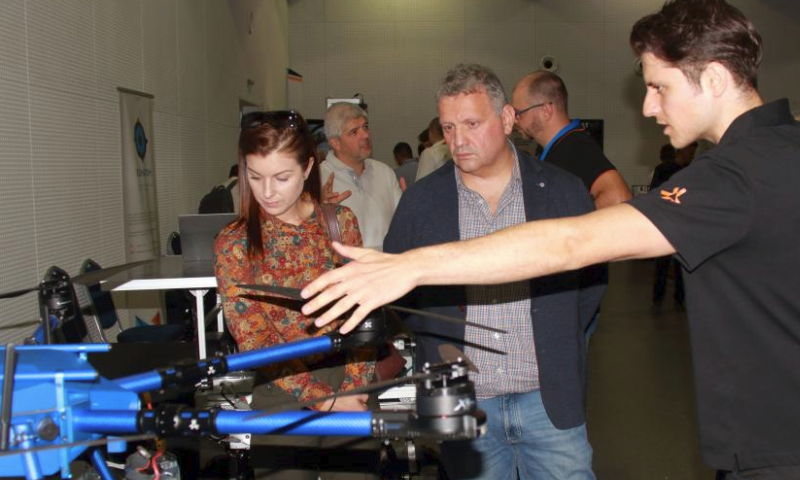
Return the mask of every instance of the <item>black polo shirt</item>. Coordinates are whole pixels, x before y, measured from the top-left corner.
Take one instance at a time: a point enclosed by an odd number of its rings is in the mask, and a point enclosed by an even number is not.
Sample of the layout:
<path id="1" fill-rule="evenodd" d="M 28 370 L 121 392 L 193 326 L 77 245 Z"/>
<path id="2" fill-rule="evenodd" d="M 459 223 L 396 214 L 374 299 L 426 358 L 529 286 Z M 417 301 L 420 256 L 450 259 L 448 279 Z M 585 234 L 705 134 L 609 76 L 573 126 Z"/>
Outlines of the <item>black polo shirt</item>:
<path id="1" fill-rule="evenodd" d="M 782 465 L 800 465 L 800 128 L 790 113 L 788 101 L 784 99 L 750 110 L 733 121 L 717 146 L 709 150 L 650 194 L 635 198 L 629 203 L 643 213 L 670 241 L 684 267 L 695 376 L 701 447 L 704 461 L 714 468 L 729 470 Z"/>
<path id="2" fill-rule="evenodd" d="M 579 177 L 584 183 L 587 189 L 591 191 L 592 186 L 599 176 L 609 170 L 615 170 L 614 166 L 606 157 L 598 144 L 583 127 L 567 131 L 561 138 L 560 137 L 545 156 L 544 161 L 558 166 Z"/>

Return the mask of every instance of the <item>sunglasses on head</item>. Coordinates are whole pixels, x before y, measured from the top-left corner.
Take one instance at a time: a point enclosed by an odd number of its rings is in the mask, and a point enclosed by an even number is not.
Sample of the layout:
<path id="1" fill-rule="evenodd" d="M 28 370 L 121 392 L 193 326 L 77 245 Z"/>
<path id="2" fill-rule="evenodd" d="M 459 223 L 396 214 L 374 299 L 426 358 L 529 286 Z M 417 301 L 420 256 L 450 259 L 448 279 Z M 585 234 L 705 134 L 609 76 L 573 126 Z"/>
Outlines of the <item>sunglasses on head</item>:
<path id="1" fill-rule="evenodd" d="M 285 110 L 281 111 L 253 112 L 241 116 L 240 129 L 251 129 L 259 127 L 263 125 L 269 125 L 275 128 L 298 128 L 305 127 L 306 123 L 302 116 L 297 112 L 292 110 Z"/>

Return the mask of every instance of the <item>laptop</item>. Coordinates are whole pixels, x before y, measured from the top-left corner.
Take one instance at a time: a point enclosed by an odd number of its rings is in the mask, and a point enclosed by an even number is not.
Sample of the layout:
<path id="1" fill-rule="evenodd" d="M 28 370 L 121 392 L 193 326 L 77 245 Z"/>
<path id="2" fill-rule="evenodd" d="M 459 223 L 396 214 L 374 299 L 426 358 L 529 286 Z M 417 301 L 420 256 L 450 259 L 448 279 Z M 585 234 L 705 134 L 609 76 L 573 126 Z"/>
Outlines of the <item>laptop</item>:
<path id="1" fill-rule="evenodd" d="M 179 215 L 179 231 L 181 239 L 181 248 L 183 261 L 211 261 L 213 257 L 213 243 L 216 236 L 223 228 L 237 218 L 237 213 L 223 213 L 221 214 L 189 214 Z"/>

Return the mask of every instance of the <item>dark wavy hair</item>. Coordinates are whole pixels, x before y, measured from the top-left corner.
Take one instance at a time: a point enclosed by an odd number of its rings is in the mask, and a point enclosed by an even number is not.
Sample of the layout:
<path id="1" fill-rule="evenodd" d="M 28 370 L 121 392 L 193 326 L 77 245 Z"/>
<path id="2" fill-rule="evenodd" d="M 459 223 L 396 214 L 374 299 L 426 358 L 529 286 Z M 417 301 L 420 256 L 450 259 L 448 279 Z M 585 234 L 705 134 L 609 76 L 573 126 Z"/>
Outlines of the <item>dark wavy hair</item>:
<path id="1" fill-rule="evenodd" d="M 630 45 L 637 56 L 650 53 L 680 69 L 691 83 L 699 87 L 701 73 L 710 62 L 719 62 L 729 70 L 740 88 L 756 90 L 758 69 L 762 58 L 762 39 L 753 25 L 741 11 L 722 0 L 668 0 L 659 12 L 643 17 L 633 27 L 630 36 Z"/>
<path id="2" fill-rule="evenodd" d="M 318 156 L 314 141 L 306 121 L 299 113 L 292 111 L 276 111 L 272 112 L 255 112 L 245 115 L 242 119 L 238 145 L 239 184 L 241 204 L 237 225 L 246 225 L 248 244 L 248 255 L 252 258 L 263 256 L 263 242 L 261 231 L 260 207 L 253 194 L 247 181 L 247 155 L 266 156 L 275 152 L 283 152 L 294 156 L 298 163 L 304 170 L 308 167 L 309 161 L 314 160 L 308 177 L 304 183 L 303 190 L 319 203 L 321 199 L 321 187 Z"/>

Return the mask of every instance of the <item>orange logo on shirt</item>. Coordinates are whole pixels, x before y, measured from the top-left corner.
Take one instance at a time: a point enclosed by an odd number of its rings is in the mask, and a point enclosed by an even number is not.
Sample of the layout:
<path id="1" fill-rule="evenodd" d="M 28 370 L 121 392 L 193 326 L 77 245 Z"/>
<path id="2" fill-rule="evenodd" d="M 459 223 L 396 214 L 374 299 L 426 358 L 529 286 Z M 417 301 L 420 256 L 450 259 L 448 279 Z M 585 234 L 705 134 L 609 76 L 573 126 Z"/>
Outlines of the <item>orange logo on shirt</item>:
<path id="1" fill-rule="evenodd" d="M 680 197 L 687 191 L 686 188 L 679 187 L 675 187 L 671 192 L 665 190 L 661 190 L 661 198 L 676 204 L 681 204 Z"/>

